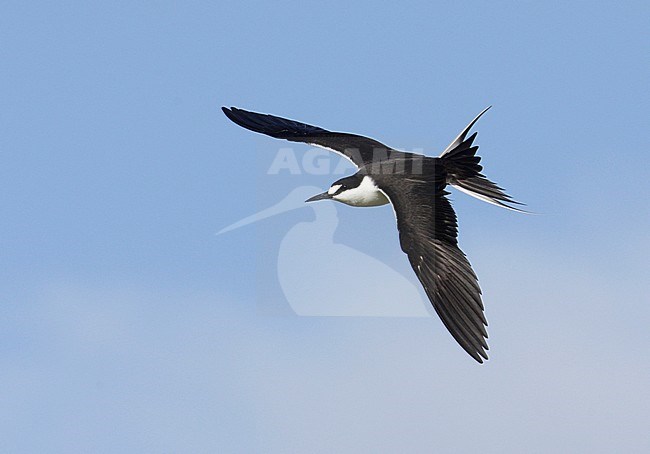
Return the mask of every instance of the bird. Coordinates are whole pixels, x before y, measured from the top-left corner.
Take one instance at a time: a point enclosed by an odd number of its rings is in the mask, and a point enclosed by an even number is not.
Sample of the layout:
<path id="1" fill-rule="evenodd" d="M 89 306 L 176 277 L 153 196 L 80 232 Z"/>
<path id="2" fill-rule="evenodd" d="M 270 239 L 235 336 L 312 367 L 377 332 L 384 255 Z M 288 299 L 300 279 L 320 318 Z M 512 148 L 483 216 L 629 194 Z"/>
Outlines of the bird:
<path id="1" fill-rule="evenodd" d="M 381 261 L 361 251 L 334 241 L 334 234 L 339 221 L 335 204 L 308 204 L 314 215 L 313 221 L 296 223 L 283 237 L 278 251 L 277 264 L 277 277 L 285 299 L 294 313 L 301 316 L 319 316 L 426 317 L 430 316 L 416 286 L 400 273 Z M 312 186 L 300 186 L 293 189 L 279 202 L 220 230 L 217 234 L 223 234 L 283 213 L 304 208 L 304 199 L 318 189 Z M 374 285 L 378 281 L 391 283 L 390 289 Z M 332 286 L 330 282 L 338 282 L 341 286 Z M 401 299 L 401 304 L 395 304 L 395 299 Z M 358 273 L 359 268 L 365 273 Z"/>
<path id="2" fill-rule="evenodd" d="M 458 226 L 457 217 L 448 197 L 447 187 L 451 186 L 478 199 L 515 211 L 527 212 L 517 206 L 524 205 L 515 200 L 502 188 L 482 174 L 481 157 L 477 155 L 478 146 L 473 144 L 478 132 L 468 135 L 473 126 L 491 107 L 491 105 L 478 114 L 437 157 L 397 150 L 371 138 L 349 133 L 333 131 L 281 117 L 249 111 L 234 107 L 221 107 L 224 114 L 234 123 L 246 129 L 275 138 L 302 143 L 332 151 L 350 160 L 357 168 L 357 173 L 333 182 L 327 191 L 308 198 L 306 202 L 331 200 L 355 207 L 373 207 L 391 204 L 395 214 L 400 245 L 435 311 L 448 331 L 463 350 L 479 363 L 488 359 L 487 326 L 481 288 L 469 261 L 458 245 Z"/>

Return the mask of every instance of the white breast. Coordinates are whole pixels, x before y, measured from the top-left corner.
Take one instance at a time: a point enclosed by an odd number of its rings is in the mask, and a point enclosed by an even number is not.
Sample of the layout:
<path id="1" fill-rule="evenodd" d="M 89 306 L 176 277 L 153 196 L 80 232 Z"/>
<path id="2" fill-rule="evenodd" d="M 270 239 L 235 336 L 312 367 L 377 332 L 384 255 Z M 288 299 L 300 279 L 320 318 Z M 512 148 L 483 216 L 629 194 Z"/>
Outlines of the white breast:
<path id="1" fill-rule="evenodd" d="M 347 190 L 334 196 L 333 199 L 352 206 L 368 207 L 384 205 L 390 202 L 389 200 L 384 194 L 375 184 L 371 177 L 365 176 L 359 186 Z"/>

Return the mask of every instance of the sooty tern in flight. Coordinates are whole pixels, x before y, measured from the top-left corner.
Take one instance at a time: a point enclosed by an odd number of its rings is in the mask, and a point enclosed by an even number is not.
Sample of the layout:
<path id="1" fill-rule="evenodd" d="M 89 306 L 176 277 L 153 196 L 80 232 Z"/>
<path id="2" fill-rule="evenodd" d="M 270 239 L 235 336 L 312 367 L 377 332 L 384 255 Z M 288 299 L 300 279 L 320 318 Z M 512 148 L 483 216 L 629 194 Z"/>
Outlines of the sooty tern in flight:
<path id="1" fill-rule="evenodd" d="M 436 312 L 450 333 L 465 351 L 481 364 L 487 357 L 487 324 L 477 278 L 466 256 L 458 247 L 456 215 L 447 197 L 446 185 L 451 185 L 468 194 L 488 202 L 517 211 L 523 211 L 511 205 L 520 203 L 515 201 L 501 188 L 481 174 L 480 157 L 476 155 L 479 146 L 473 145 L 477 132 L 467 137 L 470 129 L 489 108 L 480 113 L 451 143 L 438 158 L 395 150 L 373 139 L 348 133 L 335 132 L 284 118 L 233 108 L 222 107 L 223 112 L 231 121 L 247 129 L 273 137 L 324 148 L 344 156 L 357 166 L 358 173 L 335 181 L 327 191 L 309 198 L 307 202 L 329 199 L 353 206 L 368 207 L 392 204 L 397 221 L 400 243 Z"/>

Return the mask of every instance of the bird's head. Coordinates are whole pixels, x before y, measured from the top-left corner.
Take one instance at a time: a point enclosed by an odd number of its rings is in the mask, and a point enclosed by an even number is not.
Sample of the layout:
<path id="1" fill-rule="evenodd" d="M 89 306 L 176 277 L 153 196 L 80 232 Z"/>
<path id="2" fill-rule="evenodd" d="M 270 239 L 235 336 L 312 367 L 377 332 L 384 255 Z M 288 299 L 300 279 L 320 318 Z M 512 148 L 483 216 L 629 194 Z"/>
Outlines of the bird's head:
<path id="1" fill-rule="evenodd" d="M 342 194 L 360 186 L 362 178 L 355 175 L 336 180 L 327 191 L 316 195 L 306 200 L 306 202 L 311 202 L 321 200 L 331 199 L 339 201 L 344 201 L 345 197 Z"/>
<path id="2" fill-rule="evenodd" d="M 389 202 L 389 201 L 376 185 L 370 176 L 366 175 L 355 174 L 338 180 L 332 184 L 328 191 L 314 196 L 305 201 L 310 202 L 321 200 L 330 199 L 344 203 L 353 206 L 376 206 L 383 205 Z"/>

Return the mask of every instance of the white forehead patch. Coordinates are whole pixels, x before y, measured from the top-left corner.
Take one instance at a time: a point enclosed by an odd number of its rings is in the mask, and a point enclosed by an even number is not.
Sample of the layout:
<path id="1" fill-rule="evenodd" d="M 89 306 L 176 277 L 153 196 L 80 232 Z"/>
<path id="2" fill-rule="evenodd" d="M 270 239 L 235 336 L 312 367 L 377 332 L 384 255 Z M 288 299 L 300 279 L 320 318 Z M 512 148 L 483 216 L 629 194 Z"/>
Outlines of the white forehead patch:
<path id="1" fill-rule="evenodd" d="M 338 184 L 331 186 L 328 191 L 328 194 L 331 195 L 337 192 L 339 188 L 341 188 L 342 185 Z"/>

